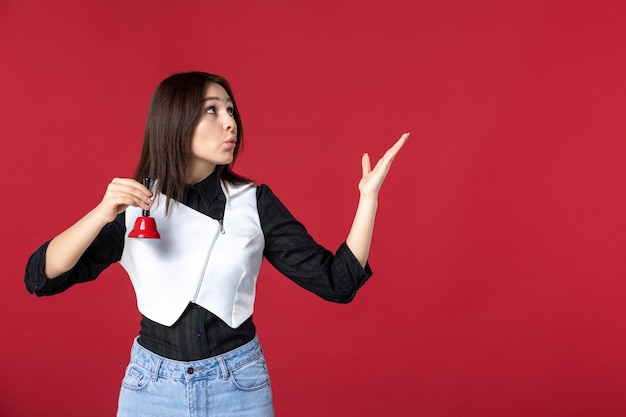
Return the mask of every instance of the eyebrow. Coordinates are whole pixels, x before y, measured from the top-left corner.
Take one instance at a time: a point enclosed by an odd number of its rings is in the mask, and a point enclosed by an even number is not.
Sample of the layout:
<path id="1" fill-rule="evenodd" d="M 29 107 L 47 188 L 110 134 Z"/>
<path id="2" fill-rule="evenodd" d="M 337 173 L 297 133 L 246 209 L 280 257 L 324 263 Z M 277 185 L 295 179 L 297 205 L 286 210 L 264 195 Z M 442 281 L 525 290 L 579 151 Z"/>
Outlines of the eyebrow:
<path id="1" fill-rule="evenodd" d="M 207 96 L 209 97 L 205 97 L 203 101 L 210 101 L 214 100 L 218 101 L 222 101 L 223 100 L 219 97 L 213 96 Z M 226 101 L 232 103 L 232 100 L 229 96 Z"/>

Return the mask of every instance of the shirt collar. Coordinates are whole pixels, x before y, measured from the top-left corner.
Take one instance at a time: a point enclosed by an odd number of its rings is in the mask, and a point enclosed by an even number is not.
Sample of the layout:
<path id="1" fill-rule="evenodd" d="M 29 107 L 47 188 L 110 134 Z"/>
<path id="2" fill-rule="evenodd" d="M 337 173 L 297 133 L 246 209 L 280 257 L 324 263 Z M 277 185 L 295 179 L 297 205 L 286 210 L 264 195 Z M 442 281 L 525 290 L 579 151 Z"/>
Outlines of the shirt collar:
<path id="1" fill-rule="evenodd" d="M 215 170 L 214 172 L 196 184 L 186 186 L 182 201 L 182 203 L 188 205 L 196 210 L 203 211 L 202 208 L 208 208 L 219 196 L 223 196 L 223 192 L 219 183 L 217 172 Z"/>

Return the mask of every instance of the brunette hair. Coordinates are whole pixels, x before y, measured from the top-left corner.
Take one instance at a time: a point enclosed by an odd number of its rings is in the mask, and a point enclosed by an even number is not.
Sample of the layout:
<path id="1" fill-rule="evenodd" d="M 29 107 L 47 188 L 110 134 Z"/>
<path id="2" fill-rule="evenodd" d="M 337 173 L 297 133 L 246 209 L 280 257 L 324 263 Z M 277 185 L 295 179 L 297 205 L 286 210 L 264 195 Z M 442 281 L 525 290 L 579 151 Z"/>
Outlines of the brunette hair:
<path id="1" fill-rule="evenodd" d="M 233 93 L 227 80 L 221 76 L 203 72 L 186 72 L 171 75 L 160 83 L 154 91 L 149 107 L 141 155 L 135 174 L 135 179 L 140 182 L 147 176 L 156 181 L 152 191 L 156 194 L 160 192 L 166 195 L 166 212 L 169 211 L 171 198 L 180 201 L 183 195 L 186 183 L 186 177 L 191 156 L 191 142 L 196 126 L 200 120 L 205 92 L 210 83 L 216 83 L 223 87 L 232 100 L 234 118 L 237 125 L 237 140 L 232 162 L 227 165 L 220 165 L 216 167 L 217 178 L 232 184 L 250 183 L 252 181 L 233 172 L 232 167 L 243 146 L 243 128 L 239 111 Z"/>

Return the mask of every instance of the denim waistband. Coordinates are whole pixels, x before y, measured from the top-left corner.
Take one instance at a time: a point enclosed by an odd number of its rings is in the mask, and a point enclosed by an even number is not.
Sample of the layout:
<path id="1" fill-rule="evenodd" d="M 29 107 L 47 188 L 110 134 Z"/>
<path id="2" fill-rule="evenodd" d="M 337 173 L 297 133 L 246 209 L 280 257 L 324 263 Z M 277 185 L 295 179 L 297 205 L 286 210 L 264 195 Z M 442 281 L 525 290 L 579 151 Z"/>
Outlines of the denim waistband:
<path id="1" fill-rule="evenodd" d="M 140 345 L 136 338 L 131 351 L 131 363 L 142 368 L 151 373 L 153 379 L 162 378 L 193 380 L 191 379 L 214 378 L 220 375 L 227 379 L 231 371 L 233 371 L 259 358 L 263 353 L 257 335 L 251 341 L 235 349 L 220 355 L 205 359 L 193 361 L 179 361 L 166 358 L 155 354 Z"/>

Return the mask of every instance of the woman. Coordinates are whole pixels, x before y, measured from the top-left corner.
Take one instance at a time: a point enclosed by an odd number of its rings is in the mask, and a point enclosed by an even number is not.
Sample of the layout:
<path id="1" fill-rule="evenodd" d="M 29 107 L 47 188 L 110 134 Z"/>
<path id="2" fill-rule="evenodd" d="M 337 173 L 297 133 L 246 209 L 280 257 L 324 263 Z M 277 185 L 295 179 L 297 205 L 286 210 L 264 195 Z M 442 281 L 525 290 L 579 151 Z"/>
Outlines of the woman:
<path id="1" fill-rule="evenodd" d="M 140 333 L 134 343 L 119 397 L 118 416 L 181 416 L 193 409 L 196 415 L 227 416 L 273 416 L 271 389 L 265 362 L 252 319 L 256 280 L 263 257 L 293 281 L 329 301 L 350 302 L 358 289 L 372 275 L 367 262 L 377 205 L 378 192 L 394 158 L 409 136 L 405 133 L 371 170 L 368 154 L 362 158 L 363 176 L 359 183 L 360 198 L 352 227 L 345 241 L 334 254 L 317 244 L 266 185 L 256 186 L 249 180 L 233 172 L 232 167 L 243 144 L 243 132 L 240 115 L 228 82 L 220 76 L 198 72 L 171 75 L 156 88 L 150 104 L 142 152 L 134 179 L 115 178 L 110 183 L 101 202 L 75 224 L 38 249 L 29 259 L 25 279 L 28 291 L 41 296 L 59 293 L 75 284 L 92 280 L 111 264 L 119 261 L 127 271 L 133 284 L 142 316 Z M 126 236 L 142 210 L 150 210 L 158 225 L 161 239 L 133 239 Z M 151 191 L 138 181 L 149 176 L 156 181 Z"/>

